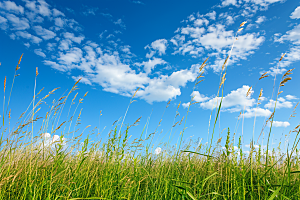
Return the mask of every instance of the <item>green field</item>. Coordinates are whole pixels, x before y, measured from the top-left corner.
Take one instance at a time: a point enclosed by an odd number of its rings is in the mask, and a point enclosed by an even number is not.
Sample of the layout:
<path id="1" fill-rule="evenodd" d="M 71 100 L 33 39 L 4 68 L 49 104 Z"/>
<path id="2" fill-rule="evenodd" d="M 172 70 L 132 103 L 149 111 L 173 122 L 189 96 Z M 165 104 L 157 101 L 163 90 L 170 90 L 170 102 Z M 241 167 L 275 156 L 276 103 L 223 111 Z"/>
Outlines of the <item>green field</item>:
<path id="1" fill-rule="evenodd" d="M 289 148 L 282 151 L 286 154 L 279 154 L 281 151 L 280 146 L 276 149 L 269 149 L 269 143 L 272 127 L 265 129 L 268 140 L 267 149 L 263 152 L 261 147 L 255 148 L 252 141 L 250 155 L 245 155 L 242 150 L 241 137 L 237 138 L 238 148 L 234 148 L 235 133 L 228 128 L 227 135 L 225 148 L 220 148 L 221 137 L 214 143 L 215 136 L 213 131 L 210 135 L 210 141 L 206 144 L 201 144 L 194 147 L 191 140 L 187 145 L 183 143 L 185 124 L 189 114 L 180 119 L 176 114 L 173 128 L 183 123 L 184 127 L 180 134 L 177 145 L 172 147 L 168 143 L 161 147 L 164 151 L 157 150 L 153 153 L 152 140 L 155 132 L 148 135 L 146 139 L 136 138 L 129 144 L 129 137 L 130 128 L 138 123 L 139 119 L 130 126 L 124 126 L 125 132 L 118 131 L 123 124 L 113 124 L 113 128 L 109 133 L 109 139 L 105 142 L 93 142 L 88 137 L 83 139 L 83 146 L 81 139 L 82 134 L 77 134 L 78 129 L 70 131 L 71 124 L 75 122 L 75 128 L 79 123 L 81 115 L 71 117 L 72 120 L 62 122 L 59 126 L 55 127 L 52 122 L 58 119 L 67 101 L 77 88 L 78 80 L 67 95 L 54 102 L 44 118 L 39 136 L 33 137 L 33 123 L 38 120 L 37 113 L 41 105 L 56 89 L 41 99 L 37 98 L 40 92 L 36 92 L 34 87 L 34 98 L 26 111 L 20 116 L 17 128 L 10 130 L 8 123 L 11 119 L 9 108 L 10 95 L 6 98 L 7 89 L 5 76 L 4 85 L 3 112 L 0 130 L 2 134 L 0 142 L 0 200 L 13 199 L 17 200 L 26 199 L 46 200 L 67 199 L 140 199 L 148 200 L 157 199 L 173 200 L 182 199 L 249 199 L 253 200 L 266 199 L 288 199 L 292 200 L 300 199 L 299 160 L 297 147 L 299 140 L 300 124 L 291 131 L 297 138 L 289 144 Z M 293 69 L 289 69 L 281 78 L 278 92 L 274 94 L 277 100 L 285 84 L 289 86 Z M 227 62 L 230 58 L 230 53 L 224 63 L 221 75 L 218 96 L 223 97 L 223 92 L 227 68 Z M 62 132 L 61 138 L 52 144 L 46 143 L 44 138 Z M 74 145 L 65 148 L 63 137 L 70 134 L 74 136 Z M 222 104 L 222 100 L 216 108 L 216 118 L 210 121 L 214 131 Z M 195 87 L 202 81 L 206 60 L 199 69 L 201 75 L 196 78 Z M 268 120 L 272 124 L 276 108 L 276 103 L 274 111 Z M 51 127 L 51 135 L 45 135 L 42 130 L 47 130 Z M 76 101 L 77 93 L 71 101 L 71 107 Z M 265 73 L 256 81 L 269 76 Z M 191 98 L 190 105 L 198 103 Z M 83 100 L 83 97 L 78 103 L 75 111 Z M 291 117 L 295 116 L 297 104 Z M 17 77 L 18 65 L 13 80 Z M 37 83 L 38 71 L 37 68 L 35 83 Z M 285 58 L 283 54 L 278 62 Z M 134 94 L 128 107 L 133 101 Z M 22 56 L 18 62 L 19 66 Z"/>

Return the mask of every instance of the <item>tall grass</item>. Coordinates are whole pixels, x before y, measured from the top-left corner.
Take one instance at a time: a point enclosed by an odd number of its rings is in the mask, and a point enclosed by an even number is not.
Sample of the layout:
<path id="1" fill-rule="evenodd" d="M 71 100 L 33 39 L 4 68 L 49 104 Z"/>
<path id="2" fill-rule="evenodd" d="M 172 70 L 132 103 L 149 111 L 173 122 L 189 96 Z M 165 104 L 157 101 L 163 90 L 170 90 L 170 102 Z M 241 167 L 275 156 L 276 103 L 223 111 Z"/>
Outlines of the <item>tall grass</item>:
<path id="1" fill-rule="evenodd" d="M 263 151 L 262 145 L 255 149 L 254 138 L 255 118 L 254 120 L 251 150 L 248 156 L 242 151 L 242 136 L 238 138 L 238 145 L 235 149 L 235 135 L 228 126 L 225 148 L 220 148 L 221 138 L 213 145 L 214 130 L 221 109 L 228 62 L 234 47 L 234 42 L 230 52 L 223 65 L 218 93 L 222 87 L 221 101 L 217 103 L 215 120 L 210 142 L 205 144 L 199 143 L 193 146 L 191 141 L 183 146 L 183 137 L 190 106 L 200 102 L 194 102 L 194 97 L 191 98 L 186 116 L 175 123 L 178 114 L 179 103 L 171 130 L 176 126 L 180 126 L 185 118 L 184 126 L 178 139 L 179 144 L 172 147 L 167 143 L 162 153 L 159 148 L 153 153 L 153 139 L 157 129 L 153 133 L 144 134 L 147 123 L 140 136 L 129 143 L 129 129 L 140 121 L 140 117 L 131 126 L 127 126 L 125 131 L 121 131 L 129 107 L 133 102 L 134 93 L 120 126 L 118 120 L 113 123 L 113 128 L 108 134 L 108 139 L 104 142 L 98 141 L 94 142 L 89 139 L 90 135 L 81 142 L 83 131 L 79 136 L 74 137 L 77 132 L 76 127 L 80 124 L 81 110 L 77 117 L 74 130 L 70 131 L 76 110 L 87 94 L 80 98 L 73 115 L 69 118 L 69 113 L 79 93 L 75 94 L 70 106 L 66 120 L 60 123 L 60 117 L 68 98 L 77 89 L 78 80 L 66 96 L 62 96 L 57 102 L 53 101 L 51 109 L 47 112 L 37 136 L 33 137 L 33 123 L 42 118 L 35 117 L 45 99 L 55 92 L 58 88 L 54 89 L 38 101 L 38 96 L 43 89 L 36 94 L 36 86 L 38 82 L 38 70 L 36 70 L 34 93 L 31 110 L 28 114 L 28 108 L 19 118 L 19 126 L 7 132 L 5 125 L 9 101 L 5 112 L 5 100 L 6 76 L 4 82 L 3 119 L 1 128 L 2 132 L 0 143 L 0 199 L 38 199 L 42 200 L 63 199 L 162 199 L 170 200 L 177 199 L 300 199 L 299 162 L 298 149 L 300 126 L 295 127 L 296 138 L 291 149 L 287 148 L 285 154 L 280 154 L 280 143 L 277 151 L 269 152 L 269 143 L 276 106 L 272 114 L 266 122 L 271 124 L 268 136 L 267 150 Z M 291 80 L 292 68 L 284 74 L 280 83 L 276 101 L 281 93 L 280 89 Z M 208 57 L 199 68 L 200 75 L 196 78 L 194 89 L 200 83 Z M 53 135 L 58 131 L 62 132 L 60 137 Z M 258 80 L 268 77 L 265 72 Z M 73 135 L 71 141 L 66 139 L 69 134 Z M 237 33 L 241 30 L 245 22 L 242 22 Z M 22 55 L 17 65 L 16 72 L 19 68 Z M 296 104 L 291 117 L 295 117 Z M 51 127 L 50 134 L 45 132 Z M 246 95 L 250 95 L 251 86 Z M 257 105 L 262 94 L 261 89 Z M 97 137 L 102 133 L 94 133 Z M 5 140 L 3 137 L 5 132 L 7 136 Z M 9 111 L 8 119 L 12 118 Z M 170 132 L 169 142 L 172 137 Z M 166 108 L 170 105 L 168 101 Z M 161 119 L 157 127 L 161 124 Z M 284 54 L 279 61 L 283 59 Z M 67 123 L 69 127 L 67 132 Z"/>

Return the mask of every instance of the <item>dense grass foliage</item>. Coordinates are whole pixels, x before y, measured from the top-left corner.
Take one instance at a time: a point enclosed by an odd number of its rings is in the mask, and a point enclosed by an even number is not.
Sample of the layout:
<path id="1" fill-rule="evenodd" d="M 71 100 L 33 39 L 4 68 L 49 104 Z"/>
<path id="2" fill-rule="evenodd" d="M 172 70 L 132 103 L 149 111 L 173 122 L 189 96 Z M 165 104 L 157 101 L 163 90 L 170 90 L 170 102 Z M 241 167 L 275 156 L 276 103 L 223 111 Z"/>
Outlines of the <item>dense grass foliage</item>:
<path id="1" fill-rule="evenodd" d="M 225 148 L 220 147 L 221 137 L 214 143 L 214 132 L 212 132 L 210 141 L 205 144 L 200 143 L 193 146 L 192 140 L 186 144 L 182 143 L 188 112 L 185 117 L 175 123 L 172 128 L 180 125 L 184 122 L 183 129 L 180 133 L 179 144 L 172 147 L 167 143 L 161 146 L 163 150 L 157 149 L 154 154 L 152 140 L 156 132 L 149 134 L 145 140 L 141 139 L 144 132 L 130 143 L 129 128 L 138 124 L 140 117 L 132 126 L 127 126 L 125 131 L 121 132 L 122 123 L 113 124 L 113 128 L 108 135 L 108 140 L 103 142 L 99 141 L 94 142 L 89 139 L 90 135 L 81 142 L 82 134 L 74 138 L 79 129 L 75 130 L 80 121 L 81 110 L 76 120 L 74 131 L 70 130 L 74 115 L 69 118 L 69 113 L 78 93 L 73 96 L 67 119 L 61 123 L 59 119 L 67 100 L 77 88 L 78 80 L 67 95 L 62 97 L 57 101 L 53 101 L 53 105 L 44 118 L 39 132 L 33 138 L 33 124 L 40 119 L 37 115 L 41 105 L 57 88 L 39 100 L 38 96 L 41 91 L 36 94 L 34 89 L 34 97 L 30 105 L 32 109 L 27 114 L 28 108 L 20 117 L 17 127 L 11 130 L 5 126 L 11 117 L 8 111 L 10 96 L 5 111 L 5 104 L 6 76 L 4 83 L 3 120 L 0 129 L 2 133 L 0 144 L 0 199 L 34 199 L 38 200 L 75 199 L 141 199 L 145 200 L 158 199 L 250 199 L 254 200 L 263 199 L 300 199 L 299 159 L 297 147 L 299 140 L 299 124 L 293 131 L 296 135 L 296 139 L 290 145 L 285 154 L 280 154 L 280 148 L 269 150 L 269 142 L 272 126 L 268 132 L 267 150 L 263 152 L 261 144 L 258 149 L 251 142 L 251 150 L 249 154 L 243 154 L 241 137 L 238 138 L 238 145 L 235 149 L 235 133 L 228 128 Z M 230 53 L 223 65 L 218 94 L 222 87 L 222 99 L 227 67 L 227 63 L 230 58 Z M 293 69 L 286 72 L 282 77 L 276 99 L 281 93 L 280 89 L 291 79 L 288 75 L 292 74 Z M 197 77 L 194 88 L 200 84 L 207 58 L 198 71 L 202 74 Z M 216 109 L 216 117 L 212 124 L 214 129 L 222 104 L 222 100 Z M 61 136 L 54 141 L 48 138 L 61 131 Z M 276 103 L 274 110 L 268 121 L 272 124 L 275 113 Z M 72 140 L 66 141 L 63 137 L 73 133 Z M 259 79 L 265 78 L 268 76 L 265 72 Z M 83 98 L 81 98 L 74 112 L 75 113 Z M 22 56 L 16 68 L 17 73 Z M 36 83 L 38 75 L 38 69 L 36 69 Z M 190 105 L 196 103 L 191 98 Z M 50 134 L 45 133 L 51 128 Z M 15 73 L 13 81 L 18 76 Z M 279 62 L 283 59 L 283 55 Z"/>

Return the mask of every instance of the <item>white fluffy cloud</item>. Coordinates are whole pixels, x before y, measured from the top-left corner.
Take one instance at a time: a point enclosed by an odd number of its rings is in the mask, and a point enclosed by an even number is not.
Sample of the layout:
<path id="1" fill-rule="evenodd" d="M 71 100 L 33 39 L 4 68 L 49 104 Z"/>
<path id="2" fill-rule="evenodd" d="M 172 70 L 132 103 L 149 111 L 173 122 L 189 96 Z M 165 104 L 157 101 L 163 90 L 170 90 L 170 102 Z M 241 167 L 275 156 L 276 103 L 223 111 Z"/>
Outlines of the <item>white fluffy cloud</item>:
<path id="1" fill-rule="evenodd" d="M 273 127 L 285 127 L 290 126 L 290 123 L 286 121 L 285 122 L 281 121 L 273 121 L 272 126 Z M 271 126 L 271 122 L 268 122 L 267 126 L 268 124 L 269 128 Z"/>
<path id="2" fill-rule="evenodd" d="M 151 58 L 154 54 L 156 50 L 159 54 L 160 55 L 165 54 L 166 49 L 167 47 L 167 43 L 168 43 L 166 39 L 159 39 L 157 40 L 153 42 L 152 42 L 150 46 L 148 44 L 144 49 L 149 48 L 151 52 L 149 53 L 151 54 L 147 54 L 146 58 Z M 153 49 L 154 51 L 151 50 Z"/>
<path id="3" fill-rule="evenodd" d="M 0 1 L 0 8 L 2 8 L 3 9 L 11 12 L 23 14 L 24 13 L 24 9 L 23 7 L 19 5 L 18 7 L 15 2 L 9 1 L 4 1 L 1 3 Z"/>
<path id="4" fill-rule="evenodd" d="M 82 40 L 84 40 L 85 37 L 83 36 L 79 36 L 77 37 L 73 34 L 75 33 L 66 32 L 65 34 L 64 32 L 64 37 L 67 39 L 73 40 L 72 41 L 77 43 L 80 44 Z"/>
<path id="5" fill-rule="evenodd" d="M 42 37 L 43 39 L 48 40 L 54 38 L 56 35 L 57 34 L 40 26 L 34 26 L 33 29 L 35 30 L 36 34 Z"/>
<path id="6" fill-rule="evenodd" d="M 296 26 L 291 30 L 287 31 L 285 35 L 284 35 L 278 39 L 275 40 L 279 42 L 284 42 L 282 41 L 287 40 L 293 42 L 295 44 L 300 45 L 300 24 Z"/>
<path id="7" fill-rule="evenodd" d="M 256 116 L 257 117 L 269 117 L 272 113 L 271 111 L 267 109 L 257 108 L 247 108 L 249 109 L 244 109 L 247 111 L 243 114 L 241 115 L 244 115 L 245 118 L 251 118 Z"/>
<path id="8" fill-rule="evenodd" d="M 246 96 L 249 86 L 244 85 L 243 87 L 232 91 L 224 97 L 223 96 L 222 104 L 222 108 L 225 109 L 230 112 L 237 112 L 241 110 L 245 107 L 247 109 L 253 106 L 255 102 L 255 99 L 251 98 L 251 96 L 252 92 L 247 98 Z M 216 107 L 220 103 L 221 99 L 221 97 L 215 97 L 206 102 L 200 103 L 200 106 L 203 108 L 208 109 L 212 109 Z"/>
<path id="9" fill-rule="evenodd" d="M 28 39 L 33 43 L 38 44 L 43 41 L 42 40 L 41 38 L 40 40 L 40 38 L 33 35 L 32 35 L 26 31 L 17 31 L 15 34 L 16 36 L 21 37 L 27 39 Z"/>
<path id="10" fill-rule="evenodd" d="M 223 0 L 222 2 L 222 6 L 236 5 L 237 4 L 237 0 Z"/>
<path id="11" fill-rule="evenodd" d="M 194 25 L 196 26 L 200 26 L 199 27 L 205 24 L 206 26 L 210 23 L 209 22 L 207 19 L 203 18 L 201 19 L 197 19 L 194 21 Z"/>
<path id="12" fill-rule="evenodd" d="M 299 19 L 300 17 L 300 6 L 298 6 L 294 11 L 293 13 L 292 11 L 290 18 L 293 19 Z"/>
<path id="13" fill-rule="evenodd" d="M 81 79 L 80 82 L 81 82 L 88 85 L 92 85 L 91 81 L 87 78 L 82 76 L 76 76 L 78 77 L 72 76 L 72 77 L 75 81 L 79 81 L 77 80 Z"/>
<path id="14" fill-rule="evenodd" d="M 215 56 L 216 60 L 214 64 L 210 65 L 209 67 L 213 68 L 215 72 L 219 72 L 222 66 L 224 59 L 235 39 L 233 31 L 227 31 L 224 25 L 220 24 L 213 24 L 206 29 L 203 27 L 193 27 L 189 26 L 181 28 L 177 31 L 181 33 L 176 35 L 170 41 L 176 46 L 175 49 L 174 54 L 179 53 L 183 55 L 189 53 L 194 56 L 201 55 L 200 53 L 210 52 L 209 56 Z M 234 46 L 232 56 L 230 62 L 235 62 L 239 59 L 247 59 L 248 56 L 254 53 L 254 50 L 258 49 L 260 45 L 264 42 L 265 38 L 258 33 L 248 33 L 244 35 L 240 35 Z"/>
<path id="15" fill-rule="evenodd" d="M 215 20 L 216 18 L 216 11 L 212 11 L 212 12 L 206 14 L 205 16 L 208 16 L 211 20 Z"/>
<path id="16" fill-rule="evenodd" d="M 25 30 L 29 28 L 30 27 L 29 22 L 26 18 L 20 18 L 16 16 L 13 14 L 7 14 L 6 17 L 7 19 L 13 27 L 11 30 Z"/>
<path id="17" fill-rule="evenodd" d="M 42 49 L 36 49 L 35 48 L 34 53 L 44 58 L 47 56 L 42 52 Z"/>
<path id="18" fill-rule="evenodd" d="M 148 59 L 150 60 L 146 62 L 145 61 L 141 63 L 134 63 L 138 66 L 144 66 L 144 70 L 147 74 L 151 73 L 151 72 L 154 68 L 157 65 L 161 65 L 166 63 L 165 61 L 160 58 L 155 58 L 155 56 L 152 60 Z"/>
<path id="19" fill-rule="evenodd" d="M 26 7 L 33 12 L 37 14 L 41 14 L 39 15 L 50 17 L 51 15 L 51 10 L 49 9 L 49 5 L 43 0 L 30 1 L 28 0 L 22 0 L 26 2 L 25 7 Z"/>
<path id="20" fill-rule="evenodd" d="M 296 96 L 290 95 L 286 95 L 286 99 L 289 100 L 293 100 L 298 99 Z"/>
<path id="21" fill-rule="evenodd" d="M 46 60 L 43 61 L 44 64 L 49 66 L 54 69 L 62 72 L 67 72 L 68 70 L 68 68 L 64 65 L 57 64 L 57 63 L 52 61 Z"/>
<path id="22" fill-rule="evenodd" d="M 70 65 L 74 63 L 75 64 L 79 63 L 82 56 L 82 50 L 76 47 L 74 47 L 72 48 L 65 53 L 60 52 L 60 57 L 58 59 L 61 64 Z"/>
<path id="23" fill-rule="evenodd" d="M 285 108 L 291 108 L 292 106 L 292 102 L 286 101 L 283 97 L 279 97 L 276 104 L 276 109 Z M 270 100 L 264 107 L 270 109 L 274 109 L 275 103 L 275 101 L 274 100 Z"/>
<path id="24" fill-rule="evenodd" d="M 255 22 L 259 24 L 265 21 L 266 19 L 266 17 L 264 16 L 259 16 Z"/>

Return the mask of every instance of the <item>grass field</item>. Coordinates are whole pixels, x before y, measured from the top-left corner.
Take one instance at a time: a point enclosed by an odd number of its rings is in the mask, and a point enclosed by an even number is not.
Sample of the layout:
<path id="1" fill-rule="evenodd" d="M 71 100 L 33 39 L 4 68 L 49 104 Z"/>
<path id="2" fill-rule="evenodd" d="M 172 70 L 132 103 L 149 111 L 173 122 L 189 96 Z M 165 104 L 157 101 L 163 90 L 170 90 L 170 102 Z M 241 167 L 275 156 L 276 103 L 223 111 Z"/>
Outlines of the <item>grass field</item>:
<path id="1" fill-rule="evenodd" d="M 234 148 L 235 134 L 228 128 L 225 148 L 220 148 L 221 137 L 214 145 L 214 132 L 211 133 L 210 143 L 193 146 L 189 143 L 184 145 L 182 141 L 184 136 L 185 125 L 189 113 L 174 125 L 184 124 L 184 128 L 181 132 L 178 144 L 162 152 L 159 148 L 152 153 L 152 139 L 155 133 L 150 133 L 146 139 L 137 138 L 129 144 L 129 130 L 131 126 L 127 126 L 124 132 L 118 131 L 120 124 L 113 124 L 114 128 L 109 133 L 109 138 L 107 142 L 91 142 L 88 136 L 81 144 L 82 135 L 76 134 L 78 130 L 70 130 L 72 122 L 76 121 L 75 128 L 79 123 L 81 113 L 75 118 L 74 114 L 70 120 L 63 121 L 59 126 L 54 127 L 51 122 L 58 120 L 66 102 L 77 88 L 78 80 L 68 94 L 55 102 L 45 116 L 38 136 L 33 137 L 33 122 L 39 120 L 36 114 L 40 106 L 56 89 L 41 99 L 37 98 L 36 88 L 34 88 L 34 97 L 28 109 L 20 116 L 17 128 L 11 130 L 4 126 L 11 117 L 8 111 L 10 97 L 5 100 L 6 84 L 6 76 L 4 82 L 3 117 L 0 129 L 2 133 L 0 144 L 0 200 L 14 199 L 18 200 L 25 199 L 53 200 L 60 199 L 143 199 L 147 200 L 156 199 L 249 199 L 253 200 L 264 199 L 300 199 L 299 160 L 297 147 L 299 140 L 300 124 L 292 130 L 297 138 L 291 142 L 285 154 L 279 154 L 280 150 L 269 149 L 269 143 L 272 127 L 266 131 L 268 137 L 267 150 L 263 152 L 260 144 L 258 149 L 252 143 L 249 155 L 243 153 L 242 148 L 241 137 L 238 138 L 238 148 Z M 276 98 L 276 102 L 284 85 L 291 80 L 292 68 L 282 76 Z M 231 55 L 229 54 L 223 65 L 218 94 L 223 91 L 226 77 L 227 63 Z M 199 69 L 200 76 L 196 79 L 195 86 L 200 84 L 207 58 Z M 212 126 L 215 127 L 222 104 L 222 99 L 216 108 L 216 118 L 211 121 Z M 72 136 L 74 145 L 66 147 L 64 137 L 70 134 L 74 135 Z M 48 139 L 58 132 L 64 133 L 54 142 Z M 268 121 L 272 124 L 276 108 L 276 104 L 274 110 Z M 45 134 L 44 130 L 48 130 L 50 126 L 52 134 Z M 21 57 L 16 68 L 15 78 L 21 61 Z M 191 98 L 190 105 L 198 103 Z M 269 77 L 265 72 L 260 79 Z M 71 104 L 73 106 L 77 93 L 72 100 Z M 291 117 L 295 116 L 297 104 Z M 140 121 L 138 119 L 132 126 L 136 125 Z M 38 69 L 36 69 L 36 79 L 38 76 Z M 284 54 L 279 61 L 284 60 Z M 76 109 L 83 99 L 80 99 Z M 243 22 L 239 28 L 243 28 Z"/>

